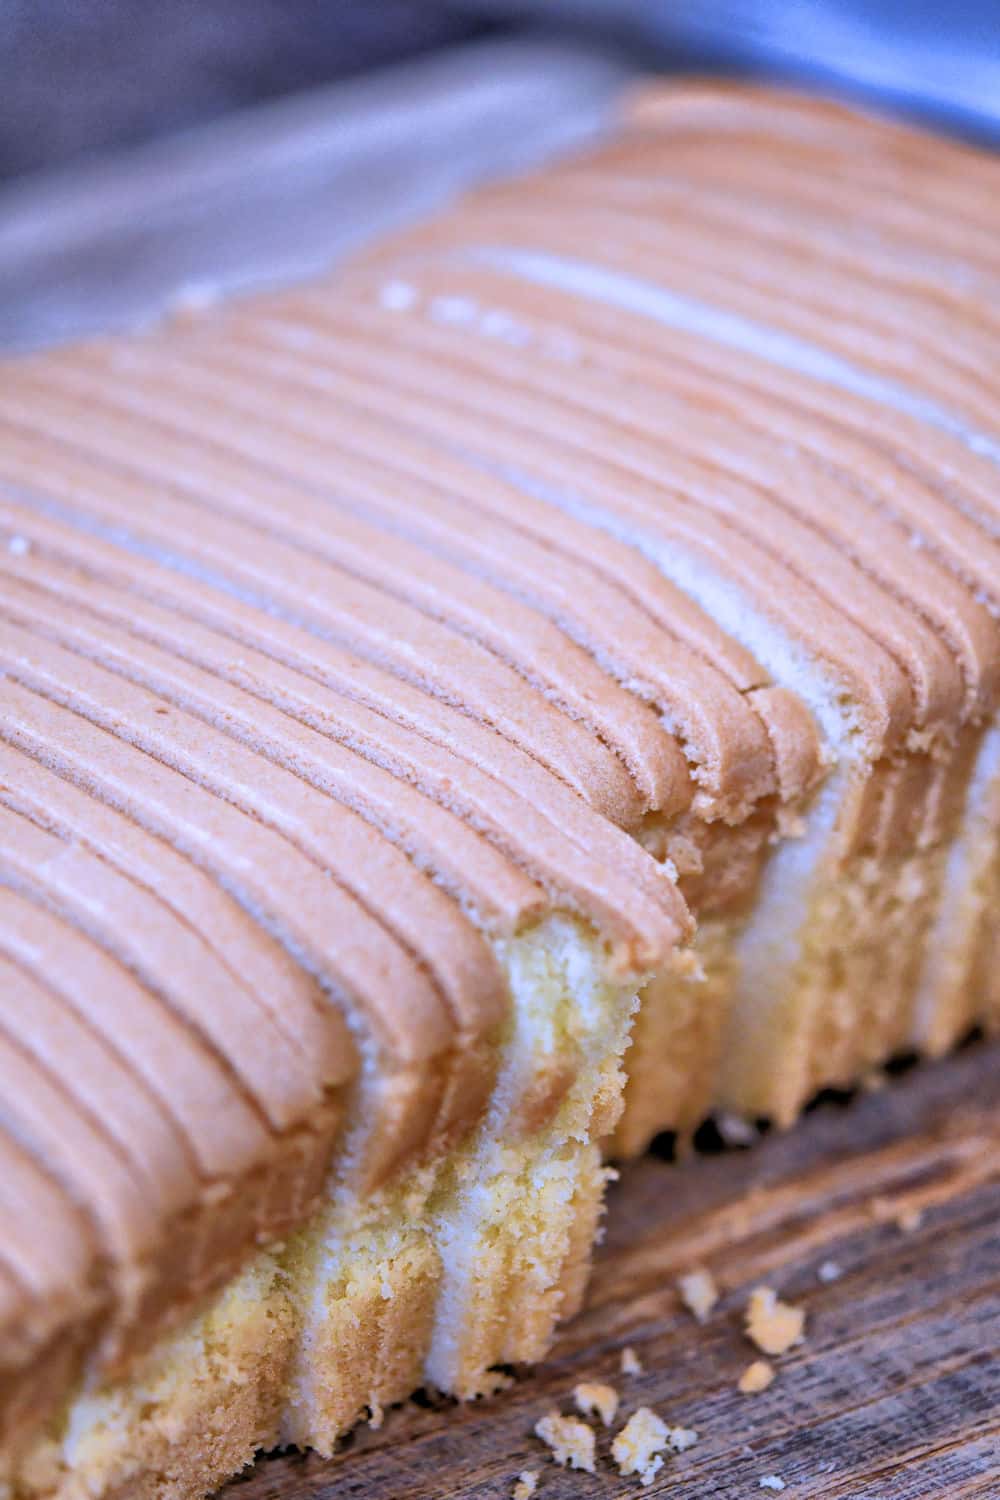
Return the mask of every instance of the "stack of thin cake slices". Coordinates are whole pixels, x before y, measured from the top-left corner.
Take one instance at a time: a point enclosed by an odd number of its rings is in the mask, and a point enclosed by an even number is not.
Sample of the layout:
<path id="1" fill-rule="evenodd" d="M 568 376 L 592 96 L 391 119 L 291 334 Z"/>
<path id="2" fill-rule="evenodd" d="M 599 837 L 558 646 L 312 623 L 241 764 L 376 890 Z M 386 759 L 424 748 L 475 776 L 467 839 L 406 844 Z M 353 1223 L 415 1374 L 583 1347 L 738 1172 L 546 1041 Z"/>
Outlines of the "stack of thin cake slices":
<path id="1" fill-rule="evenodd" d="M 7 1500 L 199 1497 L 264 1447 L 289 1441 L 327 1451 L 353 1422 L 426 1383 L 466 1397 L 487 1389 L 497 1363 L 536 1359 L 582 1294 L 609 1158 L 638 1152 L 661 1129 L 687 1133 L 715 1110 L 788 1123 L 821 1086 L 849 1086 L 896 1053 L 939 1051 L 1000 1017 L 1000 730 L 993 726 L 1000 660 L 999 165 L 972 150 L 794 98 L 701 87 L 642 91 L 608 144 L 526 181 L 487 189 L 323 282 L 129 336 L 10 361 L 0 371 L 0 1494 Z"/>

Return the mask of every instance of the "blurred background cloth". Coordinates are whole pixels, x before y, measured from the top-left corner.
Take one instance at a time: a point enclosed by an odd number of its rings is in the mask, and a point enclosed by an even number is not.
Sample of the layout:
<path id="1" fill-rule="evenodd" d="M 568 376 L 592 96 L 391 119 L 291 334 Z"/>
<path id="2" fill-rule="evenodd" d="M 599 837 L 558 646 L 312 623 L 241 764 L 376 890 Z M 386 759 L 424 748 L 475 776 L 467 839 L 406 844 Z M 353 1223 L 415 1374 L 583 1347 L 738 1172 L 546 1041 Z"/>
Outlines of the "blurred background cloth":
<path id="1" fill-rule="evenodd" d="M 732 0 L 0 0 L 0 348 L 22 348 L 158 317 L 165 308 L 316 273 L 366 239 L 424 213 L 477 180 L 517 172 L 604 129 L 626 79 L 640 70 L 739 74 L 811 84 L 1000 144 L 1000 0 Z"/>
<path id="2" fill-rule="evenodd" d="M 19 174 L 0 186 L 0 347 L 22 348 L 100 329 L 144 323 L 176 303 L 195 305 L 257 285 L 286 282 L 318 273 L 359 244 L 435 208 L 478 180 L 514 174 L 581 143 L 605 129 L 630 70 L 604 48 L 516 37 L 480 39 L 226 113 L 199 125 L 98 154 L 79 154 L 47 169 Z"/>
<path id="3" fill-rule="evenodd" d="M 1000 0 L 470 0 L 461 8 L 486 18 L 532 17 L 602 32 L 631 47 L 633 54 L 665 67 L 726 72 L 809 84 L 858 100 L 891 107 L 961 133 L 1000 144 Z"/>
<path id="4" fill-rule="evenodd" d="M 857 97 L 882 100 L 961 131 L 1000 140 L 1000 0 L 746 0 L 363 0 L 0 0 L 0 177 L 7 177 L 213 120 L 229 112 L 481 36 L 509 35 L 537 22 L 626 51 L 635 66 L 734 71 L 819 82 Z"/>
<path id="5" fill-rule="evenodd" d="M 450 5 L 421 0 L 0 0 L 0 176 L 29 171 L 102 148 L 132 144 L 220 117 L 226 113 L 484 34 L 494 24 L 485 16 Z"/>

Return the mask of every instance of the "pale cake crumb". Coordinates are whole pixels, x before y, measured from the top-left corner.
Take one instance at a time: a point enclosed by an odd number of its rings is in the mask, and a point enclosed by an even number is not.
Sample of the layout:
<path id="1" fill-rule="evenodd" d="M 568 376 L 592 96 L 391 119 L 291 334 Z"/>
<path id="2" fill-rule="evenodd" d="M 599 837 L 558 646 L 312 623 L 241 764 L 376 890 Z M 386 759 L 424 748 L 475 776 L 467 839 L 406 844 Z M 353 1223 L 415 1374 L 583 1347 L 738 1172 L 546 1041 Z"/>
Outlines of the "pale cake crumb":
<path id="1" fill-rule="evenodd" d="M 705 1323 L 711 1311 L 719 1300 L 719 1294 L 714 1279 L 708 1271 L 701 1267 L 679 1277 L 677 1285 L 682 1301 L 700 1323 Z"/>
<path id="2" fill-rule="evenodd" d="M 616 1436 L 612 1445 L 612 1456 L 623 1476 L 637 1474 L 643 1485 L 651 1484 L 663 1463 L 662 1453 L 669 1445 L 669 1429 L 660 1417 L 646 1406 L 638 1409 Z"/>
<path id="3" fill-rule="evenodd" d="M 627 1346 L 621 1353 L 621 1372 L 627 1376 L 634 1377 L 643 1373 L 643 1365 L 636 1352 L 631 1346 Z"/>
<path id="4" fill-rule="evenodd" d="M 785 1481 L 778 1476 L 773 1475 L 762 1476 L 759 1481 L 759 1488 L 771 1491 L 780 1492 L 786 1489 Z"/>
<path id="5" fill-rule="evenodd" d="M 868 1211 L 877 1223 L 893 1223 L 902 1233 L 911 1233 L 919 1227 L 923 1220 L 923 1210 L 913 1205 L 901 1207 L 883 1196 L 877 1195 L 870 1200 Z"/>
<path id="6" fill-rule="evenodd" d="M 902 1209 L 895 1217 L 895 1222 L 900 1231 L 908 1234 L 918 1229 L 923 1220 L 923 1211 L 915 1206 Z"/>
<path id="7" fill-rule="evenodd" d="M 512 1500 L 530 1500 L 535 1495 L 538 1485 L 538 1477 L 535 1472 L 526 1470 L 520 1473 L 512 1493 Z"/>
<path id="8" fill-rule="evenodd" d="M 581 1382 L 574 1388 L 573 1399 L 578 1411 L 584 1416 L 599 1416 L 605 1428 L 610 1426 L 618 1411 L 619 1401 L 618 1393 L 611 1385 L 593 1382 Z"/>
<path id="9" fill-rule="evenodd" d="M 676 1453 L 681 1453 L 696 1445 L 699 1440 L 699 1435 L 697 1431 L 679 1426 L 667 1427 L 667 1442 L 671 1450 Z"/>
<path id="10" fill-rule="evenodd" d="M 804 1335 L 805 1313 L 803 1309 L 781 1301 L 771 1288 L 764 1286 L 754 1289 L 750 1296 L 746 1312 L 746 1333 L 750 1340 L 767 1355 L 780 1355 L 802 1340 Z"/>
<path id="11" fill-rule="evenodd" d="M 595 1436 L 593 1430 L 584 1422 L 576 1418 L 562 1416 L 554 1410 L 537 1422 L 534 1430 L 536 1434 L 551 1450 L 553 1459 L 557 1464 L 591 1473 L 595 1473 Z"/>
<path id="12" fill-rule="evenodd" d="M 843 1274 L 842 1269 L 838 1263 L 832 1260 L 826 1260 L 819 1267 L 817 1273 L 818 1280 L 824 1284 L 829 1284 L 839 1279 Z"/>
<path id="13" fill-rule="evenodd" d="M 774 1381 L 776 1373 L 773 1366 L 766 1360 L 755 1360 L 745 1369 L 738 1382 L 738 1388 L 743 1395 L 752 1395 L 760 1393 L 767 1389 Z"/>

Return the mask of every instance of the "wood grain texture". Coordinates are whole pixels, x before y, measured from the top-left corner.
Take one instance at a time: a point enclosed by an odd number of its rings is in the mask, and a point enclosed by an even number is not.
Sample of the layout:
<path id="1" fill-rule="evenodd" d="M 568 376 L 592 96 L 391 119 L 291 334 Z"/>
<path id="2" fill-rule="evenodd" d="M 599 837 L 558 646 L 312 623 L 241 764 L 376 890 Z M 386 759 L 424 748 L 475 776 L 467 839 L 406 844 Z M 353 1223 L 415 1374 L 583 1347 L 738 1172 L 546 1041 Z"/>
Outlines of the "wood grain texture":
<path id="1" fill-rule="evenodd" d="M 697 1156 L 678 1166 L 652 1156 L 627 1168 L 610 1196 L 607 1238 L 599 1252 L 587 1309 L 562 1332 L 550 1359 L 494 1398 L 465 1407 L 424 1396 L 387 1415 L 381 1429 L 357 1431 L 330 1462 L 295 1453 L 266 1457 L 225 1490 L 225 1500 L 491 1500 L 509 1496 L 520 1469 L 539 1473 L 538 1500 L 668 1494 L 675 1500 L 729 1500 L 763 1494 L 761 1476 L 780 1475 L 794 1500 L 919 1500 L 1000 1495 L 1000 1049 L 976 1046 L 945 1062 L 919 1069 L 849 1103 L 824 1100 L 789 1134 L 768 1136 L 749 1150 Z M 610 1434 L 600 1434 L 597 1476 L 558 1470 L 531 1431 L 537 1419 L 555 1406 L 569 1413 L 573 1385 L 584 1378 L 615 1383 L 623 1400 L 617 1427 L 640 1403 L 701 1434 L 696 1447 L 667 1461 L 652 1487 L 621 1478 L 609 1460 Z M 742 1333 L 742 1312 L 749 1290 L 764 1281 L 807 1311 L 807 1341 L 776 1361 L 779 1376 L 769 1390 L 754 1397 L 740 1396 L 735 1383 L 756 1352 Z M 710 1268 L 723 1294 L 705 1326 L 698 1325 L 676 1296 L 675 1277 L 696 1264 Z M 620 1375 L 621 1350 L 632 1344 L 645 1366 L 641 1377 Z M 922 1211 L 918 1227 L 904 1230 L 895 1220 L 912 1209 Z M 840 1277 L 824 1283 L 818 1268 L 835 1261 Z"/>

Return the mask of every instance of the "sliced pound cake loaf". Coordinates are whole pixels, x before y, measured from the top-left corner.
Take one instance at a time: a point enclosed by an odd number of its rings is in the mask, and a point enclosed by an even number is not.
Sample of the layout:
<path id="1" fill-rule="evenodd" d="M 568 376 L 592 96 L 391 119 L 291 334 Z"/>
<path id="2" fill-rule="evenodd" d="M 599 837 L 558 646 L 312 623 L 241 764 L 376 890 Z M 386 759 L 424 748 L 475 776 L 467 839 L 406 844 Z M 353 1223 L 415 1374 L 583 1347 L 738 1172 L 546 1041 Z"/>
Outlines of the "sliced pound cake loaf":
<path id="1" fill-rule="evenodd" d="M 468 1397 L 489 1387 L 493 1365 L 538 1357 L 582 1295 L 610 1152 L 633 1153 L 662 1128 L 688 1132 L 716 1108 L 788 1122 L 819 1087 L 853 1083 L 899 1051 L 942 1051 L 975 1025 L 996 1025 L 998 557 L 995 264 L 989 223 L 998 168 L 973 152 L 829 108 L 753 91 L 680 88 L 643 91 L 606 147 L 518 184 L 488 189 L 322 281 L 159 329 L 9 361 L 0 380 L 0 1091 L 0 1493 L 4 1500 L 198 1496 L 277 1441 L 329 1449 L 352 1422 L 426 1383 Z"/>

